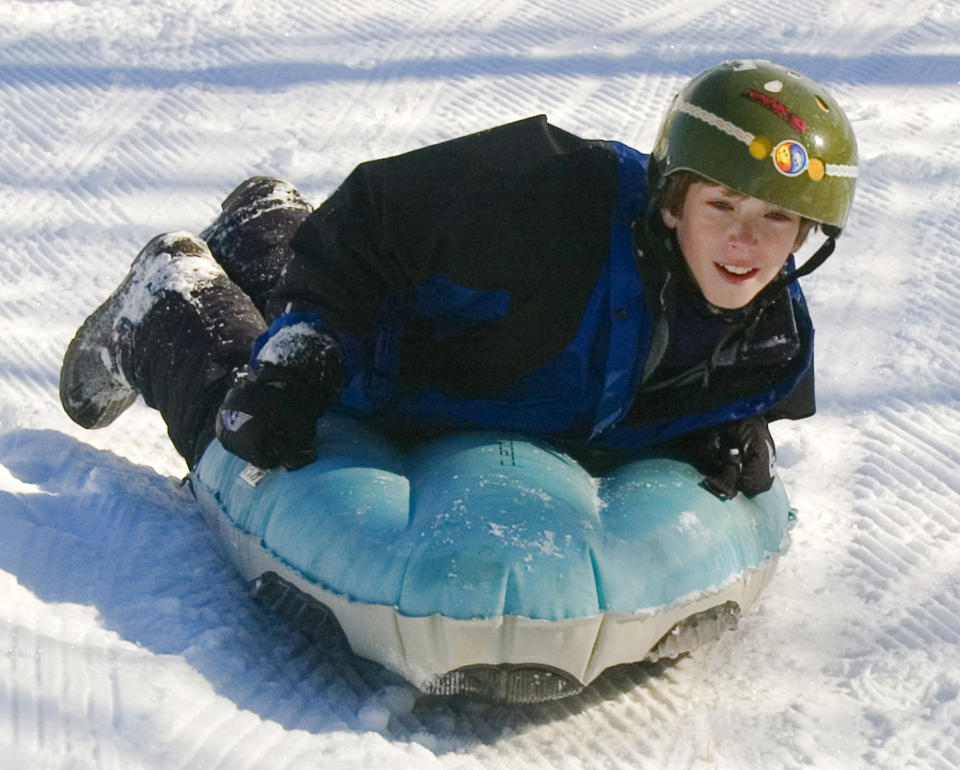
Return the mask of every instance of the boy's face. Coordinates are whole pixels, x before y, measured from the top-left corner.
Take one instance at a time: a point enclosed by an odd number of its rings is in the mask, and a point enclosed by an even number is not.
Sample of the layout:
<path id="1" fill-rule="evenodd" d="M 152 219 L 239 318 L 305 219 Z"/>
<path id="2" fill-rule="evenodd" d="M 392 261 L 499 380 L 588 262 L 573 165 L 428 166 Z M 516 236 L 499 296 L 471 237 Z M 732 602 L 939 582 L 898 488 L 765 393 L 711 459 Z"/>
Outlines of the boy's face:
<path id="1" fill-rule="evenodd" d="M 665 224 L 676 231 L 677 239 L 687 264 L 705 298 L 713 305 L 726 309 L 741 308 L 750 302 L 762 288 L 777 276 L 796 244 L 800 227 L 800 217 L 766 202 L 738 193 L 718 184 L 694 182 L 688 191 L 679 217 L 664 209 L 660 210 Z"/>

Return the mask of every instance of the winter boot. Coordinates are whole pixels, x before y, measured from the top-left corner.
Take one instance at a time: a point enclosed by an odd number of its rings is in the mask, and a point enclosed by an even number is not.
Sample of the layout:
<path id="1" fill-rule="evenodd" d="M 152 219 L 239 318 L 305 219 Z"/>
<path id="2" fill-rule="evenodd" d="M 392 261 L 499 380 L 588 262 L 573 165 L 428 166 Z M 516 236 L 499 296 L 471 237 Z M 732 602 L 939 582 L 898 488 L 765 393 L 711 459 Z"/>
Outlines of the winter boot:
<path id="1" fill-rule="evenodd" d="M 234 375 L 245 364 L 254 341 L 266 326 L 251 302 L 227 277 L 202 240 L 189 233 L 177 232 L 156 237 L 147 244 L 134 261 L 129 272 L 115 292 L 87 318 L 66 350 L 60 374 L 60 396 L 64 409 L 75 422 L 90 429 L 108 426 L 140 395 L 164 417 L 173 443 L 190 466 L 213 434 L 214 414 Z"/>
<path id="2" fill-rule="evenodd" d="M 249 296 L 263 316 L 268 295 L 292 255 L 289 242 L 296 230 L 313 209 L 293 186 L 284 181 L 259 175 L 243 182 L 222 202 L 222 211 L 215 221 L 200 234 L 206 240 L 212 253 L 231 279 Z"/>

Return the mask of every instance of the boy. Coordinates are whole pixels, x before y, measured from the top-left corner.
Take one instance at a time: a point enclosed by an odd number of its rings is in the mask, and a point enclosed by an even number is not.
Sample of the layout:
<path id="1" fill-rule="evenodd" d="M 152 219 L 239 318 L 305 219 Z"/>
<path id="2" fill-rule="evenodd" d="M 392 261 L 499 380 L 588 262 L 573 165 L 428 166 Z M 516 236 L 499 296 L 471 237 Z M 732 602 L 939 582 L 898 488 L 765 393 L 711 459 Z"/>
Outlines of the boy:
<path id="1" fill-rule="evenodd" d="M 157 237 L 141 252 L 121 287 L 84 323 L 65 355 L 60 394 L 66 413 L 86 428 L 109 424 L 139 393 L 163 414 L 175 445 L 192 468 L 215 433 L 227 449 L 260 467 L 298 468 L 312 460 L 316 419 L 330 407 L 364 415 L 392 434 L 485 427 L 541 435 L 574 450 L 678 445 L 709 475 L 709 487 L 722 496 L 763 492 L 772 482 L 774 451 L 767 421 L 813 414 L 812 328 L 797 280 L 829 257 L 852 204 L 857 158 L 854 134 L 839 105 L 817 85 L 790 70 L 765 62 L 727 62 L 698 75 L 673 100 L 650 158 L 619 143 L 582 140 L 536 117 L 392 158 L 361 164 L 315 212 L 289 185 L 265 178 L 250 179 L 228 197 L 216 222 L 198 238 L 185 233 Z M 791 254 L 817 224 L 828 238 L 802 268 L 794 269 Z"/>

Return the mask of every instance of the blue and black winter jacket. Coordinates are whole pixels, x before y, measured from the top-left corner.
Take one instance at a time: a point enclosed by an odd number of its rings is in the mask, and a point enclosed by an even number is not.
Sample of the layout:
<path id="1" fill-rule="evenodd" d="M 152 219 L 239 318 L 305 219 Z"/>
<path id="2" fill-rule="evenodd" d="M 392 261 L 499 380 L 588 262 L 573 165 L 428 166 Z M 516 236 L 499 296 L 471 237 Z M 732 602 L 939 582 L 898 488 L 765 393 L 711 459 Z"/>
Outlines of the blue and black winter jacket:
<path id="1" fill-rule="evenodd" d="M 646 156 L 617 142 L 585 140 L 556 128 L 540 116 L 397 156 L 361 164 L 303 224 L 292 241 L 295 255 L 271 297 L 272 332 L 304 320 L 330 330 L 338 339 L 350 380 L 342 399 L 343 406 L 396 425 L 515 430 L 595 446 L 644 447 L 705 426 L 763 413 L 773 417 L 801 417 L 812 413 L 812 327 L 798 285 L 764 306 L 723 316 L 700 307 L 670 234 L 647 215 Z"/>

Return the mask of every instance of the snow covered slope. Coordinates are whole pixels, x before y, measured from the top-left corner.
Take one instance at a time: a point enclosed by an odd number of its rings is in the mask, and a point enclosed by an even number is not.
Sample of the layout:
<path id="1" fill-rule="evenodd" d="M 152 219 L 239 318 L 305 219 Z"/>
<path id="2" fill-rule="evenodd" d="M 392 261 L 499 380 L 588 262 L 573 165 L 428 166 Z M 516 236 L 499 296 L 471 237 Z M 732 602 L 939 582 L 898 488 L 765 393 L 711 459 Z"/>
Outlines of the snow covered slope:
<path id="1" fill-rule="evenodd" d="M 960 272 L 960 5 L 955 0 L 667 1 L 643 0 L 365 0 L 351 3 L 298 0 L 3 0 L 0 20 L 0 767 L 21 770 L 410 768 L 952 768 L 960 764 Z M 180 478 L 184 471 L 157 417 L 140 404 L 103 432 L 83 432 L 60 412 L 56 386 L 61 353 L 81 320 L 115 287 L 143 242 L 160 231 L 204 228 L 233 184 L 256 172 L 287 177 L 318 203 L 356 163 L 543 111 L 566 130 L 649 148 L 666 101 L 687 77 L 720 59 L 773 58 L 824 82 L 847 107 L 860 138 L 862 170 L 855 212 L 834 259 L 804 282 L 817 326 L 820 414 L 808 422 L 775 425 L 784 479 L 800 514 L 793 547 L 756 612 L 717 645 L 671 665 L 628 666 L 607 673 L 581 696 L 560 703 L 512 708 L 416 700 L 410 688 L 371 665 L 314 645 L 257 606 L 217 553 Z"/>

